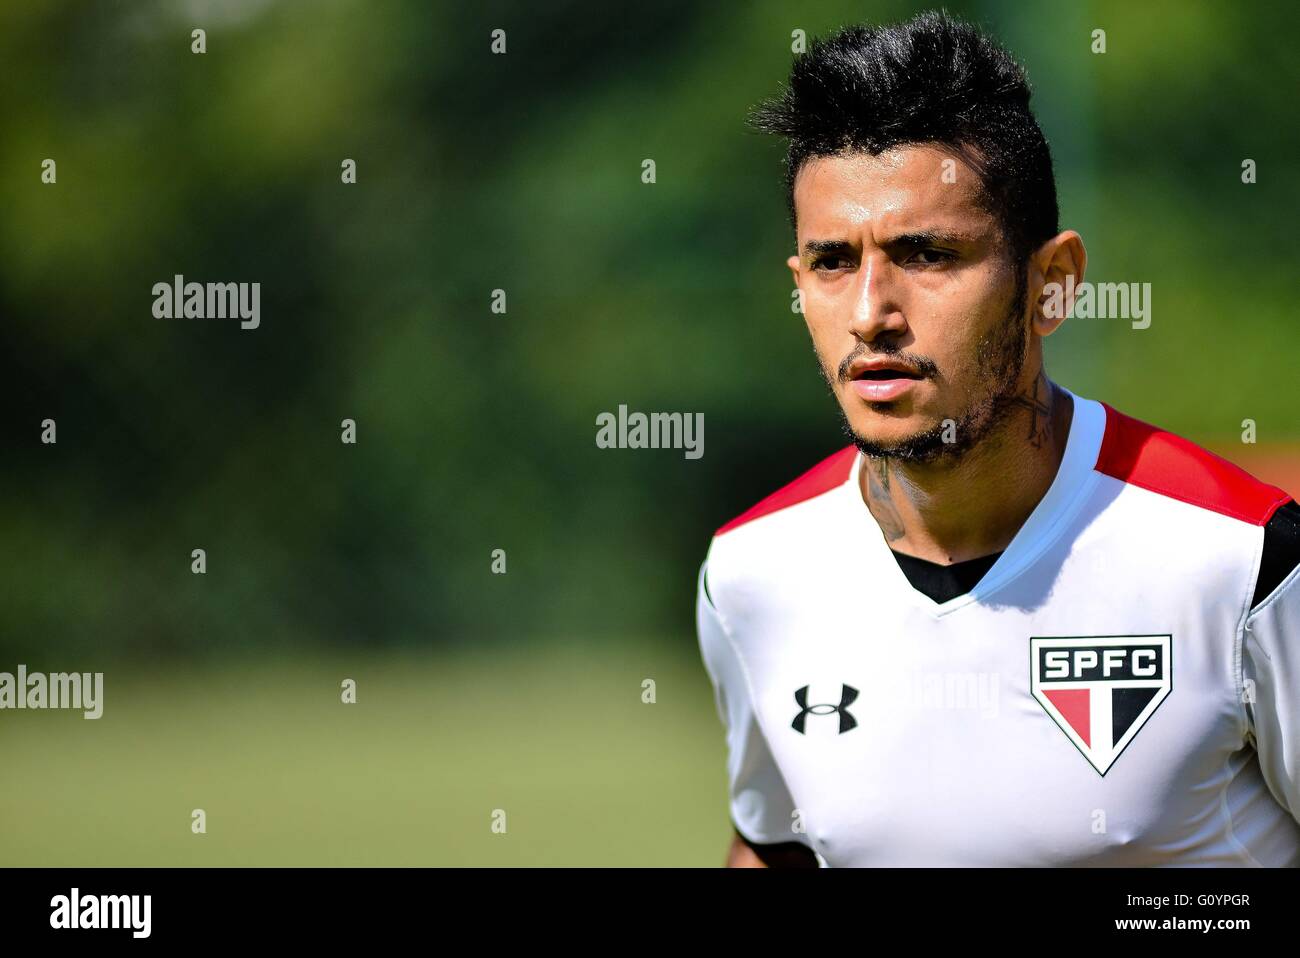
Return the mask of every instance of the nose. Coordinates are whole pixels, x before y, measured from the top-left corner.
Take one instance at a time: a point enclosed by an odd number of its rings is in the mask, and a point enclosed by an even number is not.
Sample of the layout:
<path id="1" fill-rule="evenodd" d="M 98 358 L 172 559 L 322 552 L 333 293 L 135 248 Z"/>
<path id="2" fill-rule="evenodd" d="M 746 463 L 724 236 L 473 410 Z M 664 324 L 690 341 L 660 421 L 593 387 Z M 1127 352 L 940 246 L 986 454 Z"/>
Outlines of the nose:
<path id="1" fill-rule="evenodd" d="M 907 329 L 907 323 L 897 296 L 897 288 L 892 279 L 892 265 L 887 257 L 873 257 L 864 258 L 864 269 L 858 270 L 859 284 L 854 293 L 855 299 L 850 326 L 851 333 L 864 343 L 869 343 L 884 335 L 899 335 Z"/>

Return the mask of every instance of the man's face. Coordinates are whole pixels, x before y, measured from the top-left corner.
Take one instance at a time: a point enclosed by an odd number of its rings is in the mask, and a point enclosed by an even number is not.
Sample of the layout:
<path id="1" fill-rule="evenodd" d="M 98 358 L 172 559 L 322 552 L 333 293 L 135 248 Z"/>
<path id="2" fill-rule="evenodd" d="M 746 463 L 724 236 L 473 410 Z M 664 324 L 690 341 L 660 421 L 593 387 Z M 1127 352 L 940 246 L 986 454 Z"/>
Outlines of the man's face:
<path id="1" fill-rule="evenodd" d="M 824 375 L 840 405 L 850 436 L 865 453 L 916 461 L 959 455 L 982 439 L 1008 414 L 1021 383 L 1030 335 L 1023 288 L 995 217 L 980 206 L 978 174 L 961 160 L 931 147 L 906 145 L 875 156 L 863 153 L 811 159 L 802 166 L 795 183 L 798 253 L 787 261 L 803 296 L 804 316 Z"/>

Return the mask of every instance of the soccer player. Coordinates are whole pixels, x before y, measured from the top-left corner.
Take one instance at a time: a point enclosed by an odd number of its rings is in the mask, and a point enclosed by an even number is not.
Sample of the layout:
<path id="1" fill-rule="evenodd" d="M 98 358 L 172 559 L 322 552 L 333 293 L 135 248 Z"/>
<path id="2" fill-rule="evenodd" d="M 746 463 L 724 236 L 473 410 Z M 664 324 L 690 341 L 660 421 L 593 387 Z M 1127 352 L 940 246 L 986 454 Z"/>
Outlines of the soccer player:
<path id="1" fill-rule="evenodd" d="M 797 250 L 789 260 L 811 340 L 852 442 L 716 531 L 698 579 L 698 638 L 726 731 L 733 838 L 729 866 L 1300 865 L 1300 509 L 1288 495 L 1185 440 L 1055 384 L 1044 371 L 1042 341 L 1063 322 L 1051 291 L 1084 283 L 1086 251 L 1078 233 L 1060 228 L 1049 148 L 1031 112 L 1024 71 L 995 43 L 963 22 L 929 13 L 897 26 L 845 29 L 796 58 L 788 88 L 753 113 L 756 128 L 787 138 L 786 185 Z"/>

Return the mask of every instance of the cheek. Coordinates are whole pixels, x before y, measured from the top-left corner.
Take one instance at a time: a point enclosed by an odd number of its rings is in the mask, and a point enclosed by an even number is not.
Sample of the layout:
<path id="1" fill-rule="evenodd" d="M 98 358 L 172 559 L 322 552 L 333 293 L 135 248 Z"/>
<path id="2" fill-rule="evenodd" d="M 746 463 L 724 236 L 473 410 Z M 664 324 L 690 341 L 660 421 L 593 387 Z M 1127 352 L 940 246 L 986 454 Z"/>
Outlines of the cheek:
<path id="1" fill-rule="evenodd" d="M 917 341 L 917 351 L 935 360 L 943 377 L 951 382 L 964 381 L 979 375 L 981 344 L 995 336 L 1007 320 L 1007 311 L 1013 291 L 1008 277 L 999 272 L 980 273 L 968 276 L 967 281 L 934 291 L 929 302 L 915 314 L 918 318 L 913 324 L 913 333 Z"/>
<path id="2" fill-rule="evenodd" d="M 838 374 L 837 370 L 845 351 L 823 327 L 819 330 L 814 326 L 810 326 L 810 340 L 815 356 L 829 378 L 834 380 Z"/>
<path id="3" fill-rule="evenodd" d="M 828 308 L 828 304 L 805 298 L 803 318 L 813 344 L 818 353 L 824 357 L 832 355 L 836 344 L 844 333 L 843 326 L 833 309 Z"/>

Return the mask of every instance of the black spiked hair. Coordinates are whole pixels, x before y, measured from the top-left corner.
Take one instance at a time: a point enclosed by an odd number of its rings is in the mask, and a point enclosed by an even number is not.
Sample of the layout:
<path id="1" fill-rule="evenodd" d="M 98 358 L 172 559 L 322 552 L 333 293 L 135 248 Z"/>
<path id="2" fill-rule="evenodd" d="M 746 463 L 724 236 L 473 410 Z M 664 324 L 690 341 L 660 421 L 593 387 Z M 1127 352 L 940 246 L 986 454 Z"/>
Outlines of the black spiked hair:
<path id="1" fill-rule="evenodd" d="M 810 158 L 862 151 L 875 155 L 899 145 L 930 143 L 957 153 L 976 170 L 981 180 L 983 201 L 999 219 L 1013 256 L 1020 264 L 1043 242 L 1058 232 L 1058 207 L 1049 146 L 1029 107 L 1031 91 L 1023 69 L 1002 47 L 974 27 L 943 12 L 926 12 L 904 23 L 880 27 L 853 26 L 811 43 L 808 50 L 795 58 L 787 88 L 750 113 L 751 128 L 788 139 L 784 182 L 791 225 L 796 226 L 794 183 L 800 168 Z"/>

